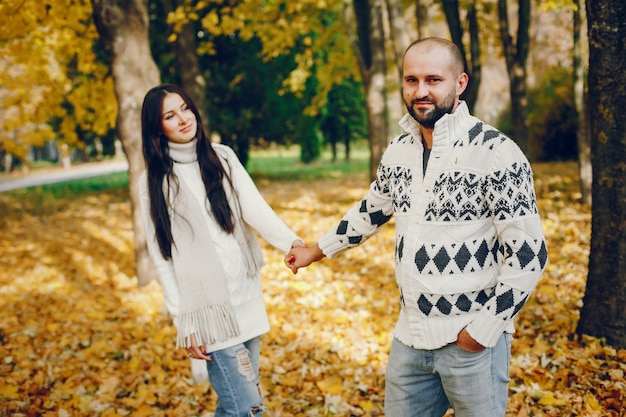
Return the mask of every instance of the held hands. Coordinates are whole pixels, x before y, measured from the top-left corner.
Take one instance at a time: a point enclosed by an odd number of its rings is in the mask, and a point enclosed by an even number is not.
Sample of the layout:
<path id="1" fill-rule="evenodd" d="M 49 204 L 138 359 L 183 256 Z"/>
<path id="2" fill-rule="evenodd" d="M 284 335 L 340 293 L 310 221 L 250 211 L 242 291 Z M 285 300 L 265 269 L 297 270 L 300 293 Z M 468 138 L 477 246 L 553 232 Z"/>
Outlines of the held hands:
<path id="1" fill-rule="evenodd" d="M 309 247 L 305 245 L 297 246 L 294 243 L 289 253 L 285 256 L 284 261 L 285 264 L 295 275 L 299 268 L 308 266 L 312 263 L 321 260 L 325 256 L 317 244 L 313 246 Z"/>

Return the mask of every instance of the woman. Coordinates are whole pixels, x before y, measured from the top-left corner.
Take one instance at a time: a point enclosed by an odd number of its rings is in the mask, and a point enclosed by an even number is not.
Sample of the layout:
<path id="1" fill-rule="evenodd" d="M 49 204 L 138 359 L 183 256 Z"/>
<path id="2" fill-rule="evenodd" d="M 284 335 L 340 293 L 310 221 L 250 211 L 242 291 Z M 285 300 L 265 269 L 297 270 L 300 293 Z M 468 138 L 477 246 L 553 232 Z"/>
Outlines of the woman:
<path id="1" fill-rule="evenodd" d="M 143 152 L 147 168 L 139 182 L 141 209 L 148 240 L 148 248 L 155 265 L 166 303 L 177 329 L 177 347 L 185 347 L 190 358 L 206 360 L 209 378 L 219 398 L 215 416 L 260 416 L 264 411 L 258 384 L 259 376 L 260 336 L 270 330 L 262 294 L 259 268 L 263 265 L 262 253 L 251 227 L 276 248 L 286 253 L 293 246 L 303 246 L 302 242 L 279 218 L 264 200 L 232 149 L 224 145 L 212 144 L 203 129 L 198 111 L 191 99 L 181 88 L 173 85 L 159 85 L 145 95 L 142 111 L 142 130 Z"/>

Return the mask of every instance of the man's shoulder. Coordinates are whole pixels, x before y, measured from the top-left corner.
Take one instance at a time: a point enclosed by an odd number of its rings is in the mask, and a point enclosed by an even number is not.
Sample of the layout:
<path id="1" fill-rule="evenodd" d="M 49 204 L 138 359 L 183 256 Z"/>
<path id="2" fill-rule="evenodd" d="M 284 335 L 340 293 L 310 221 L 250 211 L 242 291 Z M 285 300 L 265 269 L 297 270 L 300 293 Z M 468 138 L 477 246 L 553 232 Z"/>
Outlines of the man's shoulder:
<path id="1" fill-rule="evenodd" d="M 468 139 L 470 143 L 476 142 L 482 144 L 487 142 L 494 141 L 502 142 L 508 139 L 506 135 L 498 129 L 491 125 L 479 119 L 475 119 L 475 123 L 473 125 L 468 131 Z"/>
<path id="2" fill-rule="evenodd" d="M 492 164 L 487 162 L 495 159 L 502 163 L 507 163 L 520 162 L 526 160 L 525 156 L 516 142 L 505 133 L 493 126 L 478 119 L 476 122 L 469 130 L 467 135 L 455 143 L 455 148 L 461 152 L 463 148 L 467 149 L 472 147 L 482 155 L 482 161 L 488 165 Z"/>
<path id="3" fill-rule="evenodd" d="M 389 141 L 388 145 L 387 150 L 394 147 L 401 147 L 404 145 L 413 146 L 418 140 L 421 141 L 421 138 L 416 138 L 416 136 L 410 133 L 403 133 L 396 136 Z"/>

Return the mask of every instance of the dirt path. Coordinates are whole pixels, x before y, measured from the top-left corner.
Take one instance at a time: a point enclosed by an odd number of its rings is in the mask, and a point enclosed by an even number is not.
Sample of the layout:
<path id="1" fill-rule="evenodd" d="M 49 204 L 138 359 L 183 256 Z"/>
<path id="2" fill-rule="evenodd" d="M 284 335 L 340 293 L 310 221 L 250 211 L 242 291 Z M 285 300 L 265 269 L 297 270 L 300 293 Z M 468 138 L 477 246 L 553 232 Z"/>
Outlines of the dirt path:
<path id="1" fill-rule="evenodd" d="M 9 174 L 0 174 L 0 192 L 39 185 L 59 182 L 108 174 L 125 171 L 129 168 L 126 159 L 116 159 L 108 161 L 86 163 L 74 165 L 69 168 L 47 168 L 39 170 L 33 170 L 26 173 L 20 172 L 16 172 Z"/>

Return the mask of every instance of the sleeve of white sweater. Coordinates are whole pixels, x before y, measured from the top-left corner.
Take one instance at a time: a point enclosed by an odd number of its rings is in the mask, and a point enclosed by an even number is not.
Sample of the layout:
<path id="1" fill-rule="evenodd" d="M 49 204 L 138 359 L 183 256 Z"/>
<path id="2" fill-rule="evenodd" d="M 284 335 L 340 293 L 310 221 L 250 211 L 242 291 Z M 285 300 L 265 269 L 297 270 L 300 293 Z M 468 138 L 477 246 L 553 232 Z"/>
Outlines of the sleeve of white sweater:
<path id="1" fill-rule="evenodd" d="M 222 145 L 215 144 L 214 147 L 225 155 L 230 167 L 231 178 L 241 206 L 244 221 L 259 233 L 261 237 L 277 249 L 285 253 L 289 252 L 294 241 L 301 240 L 279 217 L 264 199 L 251 178 L 241 163 L 233 150 L 229 147 Z"/>
<path id="2" fill-rule="evenodd" d="M 377 178 L 371 183 L 370 188 L 361 201 L 349 209 L 333 230 L 324 235 L 318 240 L 318 245 L 326 257 L 331 258 L 346 250 L 361 244 L 376 233 L 382 225 L 389 221 L 393 213 L 393 204 L 389 186 L 388 172 L 381 163 L 377 170 Z"/>
<path id="3" fill-rule="evenodd" d="M 506 140 L 494 156 L 489 182 L 487 201 L 490 201 L 499 240 L 504 252 L 504 259 L 501 266 L 494 294 L 485 305 L 476 319 L 467 326 L 467 330 L 474 339 L 485 346 L 494 346 L 500 336 L 514 319 L 528 299 L 535 287 L 548 261 L 547 247 L 538 210 L 534 187 L 532 168 L 519 148 L 510 140 Z"/>
<path id="4" fill-rule="evenodd" d="M 154 224 L 151 218 L 150 211 L 150 202 L 147 181 L 147 174 L 145 170 L 140 177 L 138 185 L 140 197 L 140 209 L 147 241 L 147 248 L 154 265 L 157 277 L 163 289 L 164 299 L 167 309 L 173 317 L 175 324 L 179 308 L 179 295 L 177 283 L 172 262 L 164 258 L 160 251 L 156 237 Z"/>

